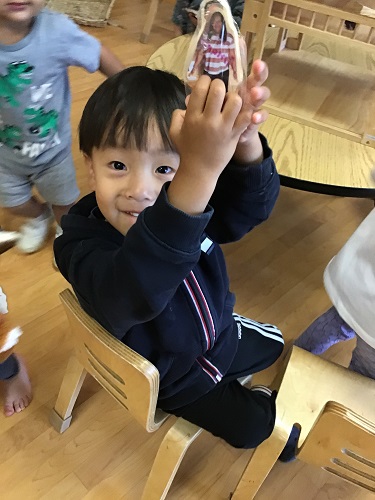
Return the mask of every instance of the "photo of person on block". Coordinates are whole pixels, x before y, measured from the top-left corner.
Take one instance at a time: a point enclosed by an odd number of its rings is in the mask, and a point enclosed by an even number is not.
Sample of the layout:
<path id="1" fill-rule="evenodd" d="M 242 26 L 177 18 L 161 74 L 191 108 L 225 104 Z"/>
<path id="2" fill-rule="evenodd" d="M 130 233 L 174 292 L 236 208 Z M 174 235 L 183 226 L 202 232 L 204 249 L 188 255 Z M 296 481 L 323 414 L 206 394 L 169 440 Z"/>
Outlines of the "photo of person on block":
<path id="1" fill-rule="evenodd" d="M 230 7 L 226 0 L 205 0 L 201 5 L 199 12 L 197 29 L 192 38 L 188 51 L 185 67 L 186 82 L 189 87 L 193 87 L 195 83 L 202 74 L 208 75 L 213 80 L 219 78 L 224 82 L 227 90 L 236 90 L 246 77 L 245 64 L 242 63 L 246 58 L 242 49 L 243 43 L 237 25 L 233 19 Z"/>

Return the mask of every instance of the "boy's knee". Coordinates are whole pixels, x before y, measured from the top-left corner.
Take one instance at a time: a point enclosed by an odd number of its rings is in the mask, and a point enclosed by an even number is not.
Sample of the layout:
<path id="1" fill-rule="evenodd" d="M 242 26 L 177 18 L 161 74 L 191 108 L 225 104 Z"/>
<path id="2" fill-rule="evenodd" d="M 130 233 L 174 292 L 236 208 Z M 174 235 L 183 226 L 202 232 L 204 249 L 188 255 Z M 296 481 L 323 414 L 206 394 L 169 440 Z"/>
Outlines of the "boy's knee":
<path id="1" fill-rule="evenodd" d="M 233 424 L 231 430 L 226 437 L 222 436 L 230 445 L 236 448 L 247 449 L 256 448 L 271 435 L 275 424 L 275 397 L 274 393 L 271 397 L 261 394 L 254 394 L 254 405 L 249 406 L 248 410 L 239 415 L 237 420 Z"/>
<path id="2" fill-rule="evenodd" d="M 280 342 L 274 342 L 274 349 L 275 361 L 279 358 L 283 351 L 284 347 L 284 343 Z"/>

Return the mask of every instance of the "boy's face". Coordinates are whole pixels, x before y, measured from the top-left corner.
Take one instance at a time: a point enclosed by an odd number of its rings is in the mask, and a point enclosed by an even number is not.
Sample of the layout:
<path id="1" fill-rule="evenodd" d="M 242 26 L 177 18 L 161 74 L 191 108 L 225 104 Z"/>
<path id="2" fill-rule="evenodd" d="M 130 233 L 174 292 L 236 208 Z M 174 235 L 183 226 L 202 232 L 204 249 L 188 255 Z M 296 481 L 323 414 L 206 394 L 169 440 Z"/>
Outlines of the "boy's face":
<path id="1" fill-rule="evenodd" d="M 0 20 L 4 20 L 14 22 L 20 22 L 22 23 L 30 21 L 35 17 L 44 6 L 45 2 L 44 0 L 0 0 Z"/>
<path id="2" fill-rule="evenodd" d="M 140 151 L 136 149 L 109 148 L 101 149 L 94 149 L 90 157 L 84 157 L 89 170 L 90 180 L 90 186 L 96 193 L 96 197 L 99 208 L 106 220 L 122 234 L 126 235 L 131 226 L 135 223 L 139 214 L 146 208 L 154 204 L 164 183 L 173 179 L 179 165 L 179 155 L 169 150 L 165 150 L 159 132 L 150 132 L 148 141 L 149 147 L 147 151 Z"/>

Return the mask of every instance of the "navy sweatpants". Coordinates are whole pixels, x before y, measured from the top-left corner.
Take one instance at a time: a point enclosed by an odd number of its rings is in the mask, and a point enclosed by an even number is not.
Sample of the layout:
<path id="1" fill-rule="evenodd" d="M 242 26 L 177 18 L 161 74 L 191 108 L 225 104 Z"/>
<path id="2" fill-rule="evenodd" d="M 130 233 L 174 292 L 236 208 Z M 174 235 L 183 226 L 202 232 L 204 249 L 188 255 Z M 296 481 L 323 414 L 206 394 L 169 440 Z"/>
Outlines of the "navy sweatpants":
<path id="1" fill-rule="evenodd" d="M 18 374 L 19 370 L 19 366 L 16 357 L 12 354 L 2 363 L 0 363 L 0 380 L 5 380 L 10 378 Z"/>
<path id="2" fill-rule="evenodd" d="M 264 388 L 248 388 L 241 385 L 237 379 L 260 371 L 272 365 L 278 358 L 282 352 L 284 344 L 281 332 L 273 325 L 259 323 L 247 318 L 234 314 L 234 318 L 239 331 L 239 344 L 237 352 L 229 370 L 215 388 L 194 402 L 170 412 L 187 420 L 205 429 L 214 435 L 223 439 L 233 446 L 239 448 L 254 448 L 270 436 L 274 427 L 276 413 L 275 408 L 276 393 Z"/>

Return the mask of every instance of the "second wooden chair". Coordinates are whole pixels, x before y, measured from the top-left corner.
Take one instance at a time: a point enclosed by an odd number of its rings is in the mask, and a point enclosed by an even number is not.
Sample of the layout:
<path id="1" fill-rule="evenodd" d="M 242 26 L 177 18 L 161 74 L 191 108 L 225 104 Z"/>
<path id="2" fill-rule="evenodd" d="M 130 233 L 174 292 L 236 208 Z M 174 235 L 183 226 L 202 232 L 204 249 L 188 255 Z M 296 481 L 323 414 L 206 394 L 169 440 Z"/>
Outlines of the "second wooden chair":
<path id="1" fill-rule="evenodd" d="M 277 460 L 287 441 L 293 426 L 297 425 L 301 430 L 296 457 L 310 464 L 316 465 L 370 491 L 375 492 L 375 381 L 355 373 L 303 350 L 297 347 L 293 347 L 284 367 L 273 385 L 278 391 L 276 402 L 276 421 L 274 430 L 270 437 L 255 450 L 245 471 L 232 496 L 232 500 L 252 500 Z"/>

